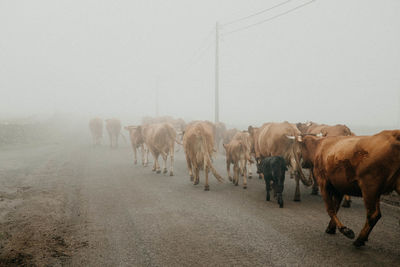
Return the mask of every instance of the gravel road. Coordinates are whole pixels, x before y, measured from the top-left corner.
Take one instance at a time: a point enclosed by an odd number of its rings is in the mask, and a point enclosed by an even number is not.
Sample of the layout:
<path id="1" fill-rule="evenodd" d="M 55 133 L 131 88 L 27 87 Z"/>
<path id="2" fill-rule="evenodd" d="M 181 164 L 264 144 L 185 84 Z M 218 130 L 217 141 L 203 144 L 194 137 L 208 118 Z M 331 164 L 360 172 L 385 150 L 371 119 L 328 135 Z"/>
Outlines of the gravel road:
<path id="1" fill-rule="evenodd" d="M 182 150 L 177 152 L 174 177 L 152 173 L 151 168 L 133 164 L 131 149 L 123 144 L 119 149 L 111 150 L 105 146 L 95 148 L 80 140 L 73 142 L 68 142 L 8 147 L 0 150 L 0 265 L 53 266 L 71 265 L 76 266 L 248 266 L 400 266 L 400 208 L 382 204 L 382 218 L 375 227 L 366 246 L 359 249 L 353 247 L 352 242 L 339 233 L 333 236 L 324 233 L 329 220 L 321 196 L 310 196 L 310 189 L 302 187 L 302 202 L 293 202 L 294 181 L 287 177 L 284 194 L 284 208 L 280 209 L 275 201 L 265 202 L 265 183 L 257 178 L 249 180 L 247 190 L 234 186 L 227 181 L 221 185 L 211 176 L 210 192 L 203 191 L 204 175 L 197 187 L 190 183 Z M 341 209 L 339 215 L 345 224 L 358 233 L 364 224 L 365 212 L 361 199 L 354 198 L 351 209 Z M 226 178 L 224 155 L 218 155 L 214 162 L 219 172 Z"/>

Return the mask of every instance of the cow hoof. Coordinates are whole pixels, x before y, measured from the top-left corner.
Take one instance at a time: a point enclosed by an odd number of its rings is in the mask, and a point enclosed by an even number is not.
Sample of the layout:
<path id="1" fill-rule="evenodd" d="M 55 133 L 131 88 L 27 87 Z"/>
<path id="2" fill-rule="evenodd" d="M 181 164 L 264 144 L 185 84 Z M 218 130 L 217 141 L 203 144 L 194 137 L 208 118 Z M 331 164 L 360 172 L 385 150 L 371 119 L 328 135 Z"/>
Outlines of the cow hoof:
<path id="1" fill-rule="evenodd" d="M 333 228 L 328 226 L 326 230 L 324 231 L 328 234 L 332 234 L 330 235 L 336 234 L 336 226 L 334 227 Z"/>
<path id="2" fill-rule="evenodd" d="M 156 173 L 159 174 L 161 173 L 161 170 L 157 170 Z"/>
<path id="3" fill-rule="evenodd" d="M 266 201 L 270 201 L 270 197 L 268 195 L 266 198 Z"/>
<path id="4" fill-rule="evenodd" d="M 166 174 L 168 172 L 167 169 L 164 169 L 163 172 L 163 174 Z"/>
<path id="5" fill-rule="evenodd" d="M 192 181 L 194 181 L 194 176 L 190 175 L 190 181 L 194 182 Z"/>
<path id="6" fill-rule="evenodd" d="M 204 191 L 209 191 L 209 185 L 207 185 L 204 187 Z"/>
<path id="7" fill-rule="evenodd" d="M 199 181 L 195 181 L 194 184 L 194 185 L 198 185 L 199 183 Z"/>
<path id="8" fill-rule="evenodd" d="M 351 206 L 351 200 L 344 200 L 342 204 L 342 207 L 346 208 L 350 208 Z"/>
<path id="9" fill-rule="evenodd" d="M 245 185 L 244 184 L 243 189 L 247 189 L 247 185 Z"/>
<path id="10" fill-rule="evenodd" d="M 356 239 L 353 243 L 354 246 L 359 247 L 366 245 L 364 244 L 366 243 L 362 240 L 358 239 Z"/>
<path id="11" fill-rule="evenodd" d="M 248 178 L 251 179 L 252 179 L 252 175 L 249 175 Z"/>
<path id="12" fill-rule="evenodd" d="M 346 227 L 343 227 L 339 229 L 340 232 L 348 238 L 350 239 L 354 239 L 355 235 L 353 231 L 350 229 Z"/>
<path id="13" fill-rule="evenodd" d="M 172 170 L 171 172 L 170 170 L 170 176 L 173 176 L 174 175 Z"/>
<path id="14" fill-rule="evenodd" d="M 236 186 L 238 186 L 238 183 L 233 184 Z"/>
<path id="15" fill-rule="evenodd" d="M 261 173 L 259 176 L 259 179 L 262 179 Z"/>
<path id="16" fill-rule="evenodd" d="M 230 176 L 228 177 L 229 181 L 233 181 L 232 177 Z"/>
<path id="17" fill-rule="evenodd" d="M 279 207 L 282 208 L 283 208 L 283 202 L 281 203 L 279 203 Z"/>
<path id="18" fill-rule="evenodd" d="M 293 201 L 298 202 L 302 201 L 301 200 L 299 197 L 295 197 L 293 200 Z"/>

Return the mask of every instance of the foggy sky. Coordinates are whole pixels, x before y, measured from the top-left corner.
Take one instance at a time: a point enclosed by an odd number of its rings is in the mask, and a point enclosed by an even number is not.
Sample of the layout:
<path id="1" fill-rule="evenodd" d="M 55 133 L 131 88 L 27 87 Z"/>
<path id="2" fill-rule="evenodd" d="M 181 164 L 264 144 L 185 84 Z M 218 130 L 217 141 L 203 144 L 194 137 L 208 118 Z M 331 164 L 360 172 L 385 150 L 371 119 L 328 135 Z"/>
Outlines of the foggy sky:
<path id="1" fill-rule="evenodd" d="M 169 115 L 191 119 L 213 119 L 214 107 L 214 28 L 217 20 L 223 23 L 261 10 L 284 1 L 260 0 L 170 0 L 114 1 L 86 0 L 66 1 L 44 0 L 26 1 L 0 0 L 0 116 L 24 116 L 34 114 L 73 113 L 87 116 L 120 117 L 131 120 L 155 113 L 155 90 L 159 88 L 159 115 Z M 220 38 L 220 94 L 221 104 L 220 119 L 230 124 L 258 124 L 269 121 L 301 121 L 312 120 L 316 122 L 400 126 L 400 0 L 346 0 L 326 1 L 320 0 L 275 20 Z M 270 17 L 308 1 L 294 0 L 288 4 L 256 17 L 222 28 L 222 33 L 239 28 Z"/>

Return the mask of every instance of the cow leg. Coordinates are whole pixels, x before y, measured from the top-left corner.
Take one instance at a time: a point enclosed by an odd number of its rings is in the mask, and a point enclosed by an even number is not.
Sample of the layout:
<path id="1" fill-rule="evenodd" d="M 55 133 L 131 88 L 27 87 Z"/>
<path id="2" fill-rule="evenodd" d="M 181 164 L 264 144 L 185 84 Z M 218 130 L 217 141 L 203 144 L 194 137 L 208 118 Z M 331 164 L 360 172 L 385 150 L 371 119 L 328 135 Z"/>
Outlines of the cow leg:
<path id="1" fill-rule="evenodd" d="M 195 177 L 194 178 L 194 185 L 200 184 L 199 183 L 199 168 L 196 164 L 196 166 L 194 166 Z"/>
<path id="2" fill-rule="evenodd" d="M 134 156 L 134 163 L 136 166 L 137 162 L 137 150 L 135 146 L 136 145 L 132 145 Z"/>
<path id="3" fill-rule="evenodd" d="M 344 200 L 342 206 L 343 207 L 347 208 L 351 207 L 351 201 L 352 203 L 351 198 L 351 197 L 347 195 L 344 196 Z"/>
<path id="4" fill-rule="evenodd" d="M 186 153 L 186 158 L 187 166 L 189 171 L 190 181 L 193 181 L 194 179 L 192 168 L 192 164 L 189 156 L 186 152 L 185 155 Z"/>
<path id="5" fill-rule="evenodd" d="M 250 162 L 248 162 L 248 178 L 251 179 L 252 177 L 252 163 Z"/>
<path id="6" fill-rule="evenodd" d="M 205 191 L 209 191 L 209 185 L 208 180 L 209 176 L 208 178 L 209 172 L 209 167 L 206 163 L 205 169 L 204 167 L 205 175 L 205 185 L 204 189 Z"/>
<path id="7" fill-rule="evenodd" d="M 295 178 L 296 186 L 295 190 L 294 201 L 299 202 L 301 200 L 300 197 L 300 188 L 299 181 L 300 179 L 296 173 Z"/>
<path id="8" fill-rule="evenodd" d="M 343 197 L 343 195 L 336 192 L 332 185 L 325 180 L 321 182 L 320 188 L 322 196 L 324 200 L 328 214 L 332 218 L 325 232 L 329 234 L 334 234 L 336 230 L 336 227 L 338 227 L 339 231 L 347 237 L 351 239 L 355 238 L 354 232 L 349 228 L 348 228 L 341 223 L 337 216 L 337 212 L 340 206 L 341 201 Z"/>
<path id="9" fill-rule="evenodd" d="M 147 147 L 144 148 L 145 159 L 146 161 L 145 160 L 144 165 L 146 168 L 149 164 L 149 148 Z"/>
<path id="10" fill-rule="evenodd" d="M 270 179 L 265 177 L 265 176 L 264 174 L 264 178 L 266 186 L 266 201 L 270 201 L 270 192 L 271 188 Z"/>
<path id="11" fill-rule="evenodd" d="M 170 149 L 170 176 L 173 176 L 174 174 L 173 165 L 174 167 L 174 147 L 173 145 Z"/>
<path id="12" fill-rule="evenodd" d="M 313 174 L 313 170 L 311 167 L 310 172 L 310 177 L 313 181 L 313 183 L 311 195 L 318 195 L 319 190 L 318 183 L 314 175 Z"/>
<path id="13" fill-rule="evenodd" d="M 364 202 L 367 212 L 367 217 L 366 222 L 363 228 L 357 238 L 353 244 L 357 247 L 364 246 L 366 241 L 368 241 L 368 237 L 373 228 L 378 221 L 381 217 L 380 205 L 379 200 L 380 202 L 380 197 L 374 191 L 372 195 L 371 192 L 366 192 L 366 190 L 362 190 Z"/>
<path id="14" fill-rule="evenodd" d="M 277 200 L 280 207 L 281 208 L 283 208 L 283 196 L 282 196 L 284 188 L 285 174 L 285 170 L 283 170 L 283 175 L 280 176 L 282 177 L 276 177 L 278 178 L 277 181 L 276 189 L 277 195 Z"/>
<path id="15" fill-rule="evenodd" d="M 156 155 L 154 157 L 156 168 L 156 173 L 159 174 L 161 173 L 161 170 L 160 165 L 158 161 L 159 155 L 157 152 Z"/>
<path id="16" fill-rule="evenodd" d="M 246 189 L 247 187 L 247 169 L 246 164 L 247 166 L 247 160 L 243 160 L 245 161 L 242 160 L 242 166 L 241 165 L 243 176 L 243 188 Z"/>
<path id="17" fill-rule="evenodd" d="M 167 170 L 167 166 L 168 154 L 162 154 L 163 164 L 163 174 L 164 174 L 168 172 Z"/>
<path id="18" fill-rule="evenodd" d="M 333 194 L 332 196 L 334 203 L 335 210 L 335 214 L 337 214 L 339 210 L 341 201 L 342 201 L 343 195 L 344 194 L 335 193 L 337 194 Z M 335 221 L 331 219 L 326 230 L 326 233 L 331 234 L 335 234 L 336 232 L 336 223 Z"/>
<path id="19" fill-rule="evenodd" d="M 238 172 L 240 172 L 239 169 L 238 162 L 235 162 L 234 165 L 234 182 L 233 182 L 235 186 L 238 186 L 238 182 L 240 173 Z"/>
<path id="20" fill-rule="evenodd" d="M 228 177 L 229 181 L 232 181 L 233 183 L 232 175 L 231 177 L 230 170 L 230 164 L 231 164 L 230 160 L 228 160 L 226 161 L 227 169 Z"/>
<path id="21" fill-rule="evenodd" d="M 156 159 L 156 156 L 152 149 L 150 149 L 150 153 L 151 153 L 153 157 L 153 162 L 154 160 L 153 165 L 152 171 L 157 171 L 157 163 L 158 163 Z"/>

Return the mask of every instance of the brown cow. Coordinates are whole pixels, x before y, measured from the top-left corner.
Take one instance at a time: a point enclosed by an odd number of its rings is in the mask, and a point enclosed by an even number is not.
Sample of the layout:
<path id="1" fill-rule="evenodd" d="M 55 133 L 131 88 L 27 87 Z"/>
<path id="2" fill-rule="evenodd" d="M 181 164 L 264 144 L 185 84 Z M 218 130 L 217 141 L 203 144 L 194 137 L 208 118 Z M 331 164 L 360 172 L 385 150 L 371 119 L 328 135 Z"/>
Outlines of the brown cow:
<path id="1" fill-rule="evenodd" d="M 134 154 L 134 164 L 137 164 L 137 150 L 140 148 L 141 151 L 142 165 L 146 167 L 148 164 L 148 150 L 144 142 L 144 138 L 141 132 L 141 128 L 137 126 L 126 126 L 125 128 L 129 133 L 130 138 L 132 147 Z"/>
<path id="2" fill-rule="evenodd" d="M 226 151 L 226 159 L 227 169 L 229 180 L 233 182 L 237 187 L 239 180 L 239 175 L 243 175 L 243 188 L 246 189 L 247 187 L 247 162 L 251 162 L 250 153 L 250 146 L 248 133 L 239 132 L 235 136 L 235 138 L 231 140 L 228 144 L 223 144 Z M 233 180 L 230 172 L 230 164 L 234 164 L 234 175 Z"/>
<path id="3" fill-rule="evenodd" d="M 94 118 L 89 121 L 89 126 L 91 133 L 93 141 L 93 145 L 100 145 L 103 135 L 103 120 L 100 118 Z"/>
<path id="4" fill-rule="evenodd" d="M 296 188 L 294 197 L 294 201 L 300 201 L 300 193 L 299 180 L 301 180 L 304 185 L 308 186 L 312 185 L 312 179 L 307 180 L 303 172 L 302 167 L 300 162 L 301 156 L 300 146 L 295 142 L 294 138 L 301 135 L 300 131 L 287 122 L 281 123 L 267 123 L 257 129 L 249 126 L 249 131 L 250 135 L 253 140 L 254 148 L 257 164 L 257 172 L 260 173 L 259 165 L 262 158 L 274 156 L 282 156 L 290 168 L 295 172 Z M 291 137 L 291 140 L 287 137 Z"/>
<path id="5" fill-rule="evenodd" d="M 212 164 L 211 159 L 214 149 L 214 143 L 215 127 L 212 123 L 205 121 L 196 121 L 188 124 L 186 128 L 185 132 L 183 136 L 183 145 L 185 153 L 191 181 L 194 181 L 194 185 L 197 185 L 199 182 L 199 172 L 202 168 L 205 172 L 205 185 L 204 190 L 209 191 L 208 176 L 209 170 L 211 170 L 213 174 L 219 182 L 223 181 L 222 177 L 216 171 Z"/>
<path id="6" fill-rule="evenodd" d="M 351 130 L 345 125 L 338 124 L 333 126 L 323 124 L 319 124 L 312 122 L 305 123 L 297 123 L 296 125 L 303 134 L 309 134 L 319 136 L 317 135 L 326 136 L 354 136 L 355 134 L 351 132 Z M 345 195 L 344 200 L 342 206 L 347 208 L 351 206 L 351 200 L 350 196 Z M 314 182 L 311 194 L 316 195 L 318 194 L 318 185 L 316 179 L 313 177 Z M 312 166 L 302 166 L 311 169 L 310 175 L 312 175 Z"/>
<path id="7" fill-rule="evenodd" d="M 158 173 L 162 173 L 158 161 L 158 157 L 161 155 L 163 159 L 163 173 L 168 173 L 166 165 L 167 165 L 168 155 L 170 158 L 170 176 L 173 176 L 174 152 L 174 147 L 176 140 L 176 132 L 171 124 L 167 123 L 158 123 L 154 124 L 144 125 L 138 127 L 144 139 L 145 144 L 151 153 L 154 159 L 153 169 L 152 170 Z"/>
<path id="8" fill-rule="evenodd" d="M 118 141 L 119 137 L 121 134 L 121 121 L 115 118 L 111 118 L 113 119 L 107 119 L 106 122 L 106 127 L 110 140 L 110 146 L 111 148 L 115 148 L 118 147 Z"/>
<path id="9" fill-rule="evenodd" d="M 306 123 L 297 123 L 296 125 L 299 130 L 304 134 L 313 134 L 315 135 L 322 134 L 322 136 L 350 136 L 354 135 L 349 128 L 345 125 L 338 124 L 336 125 L 330 126 L 332 125 L 319 124 L 312 122 L 308 122 Z"/>
<path id="10" fill-rule="evenodd" d="M 392 192 L 394 189 L 400 195 L 400 130 L 394 130 L 390 131 L 383 131 L 375 135 L 371 136 L 329 137 L 318 139 L 316 137 L 306 136 L 299 140 L 302 149 L 303 159 L 312 162 L 314 166 L 314 174 L 318 181 L 322 195 L 326 205 L 327 211 L 331 219 L 326 231 L 329 234 L 335 234 L 336 228 L 348 238 L 354 238 L 354 232 L 342 224 L 337 216 L 341 201 L 344 194 L 355 196 L 362 196 L 364 201 L 367 213 L 367 219 L 365 224 L 354 244 L 356 246 L 363 246 L 374 226 L 381 217 L 380 206 L 380 195 Z"/>

